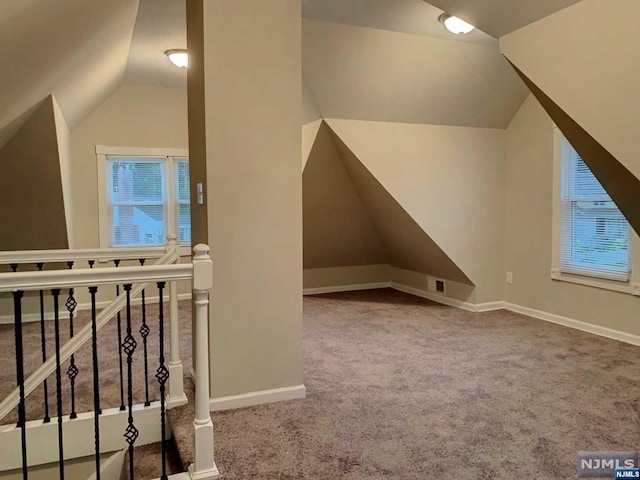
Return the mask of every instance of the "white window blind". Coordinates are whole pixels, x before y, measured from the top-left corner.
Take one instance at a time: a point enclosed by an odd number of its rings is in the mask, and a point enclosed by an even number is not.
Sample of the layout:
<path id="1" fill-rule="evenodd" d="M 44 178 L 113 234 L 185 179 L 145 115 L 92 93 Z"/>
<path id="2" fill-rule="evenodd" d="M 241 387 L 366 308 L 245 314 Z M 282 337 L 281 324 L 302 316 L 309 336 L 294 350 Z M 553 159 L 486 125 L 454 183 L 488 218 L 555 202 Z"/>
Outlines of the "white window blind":
<path id="1" fill-rule="evenodd" d="M 179 243 L 190 243 L 189 167 L 187 158 L 159 157 L 132 157 L 107 155 L 106 160 L 106 198 L 108 217 L 108 246 L 113 247 L 138 246 L 164 246 L 168 233 L 177 233 Z M 171 223 L 174 228 L 169 229 Z"/>
<path id="2" fill-rule="evenodd" d="M 561 236 L 561 247 L 560 270 L 565 273 L 589 276 L 625 282 L 630 279 L 630 260 L 629 255 L 630 229 L 627 221 L 583 160 L 564 137 L 562 141 Z"/>

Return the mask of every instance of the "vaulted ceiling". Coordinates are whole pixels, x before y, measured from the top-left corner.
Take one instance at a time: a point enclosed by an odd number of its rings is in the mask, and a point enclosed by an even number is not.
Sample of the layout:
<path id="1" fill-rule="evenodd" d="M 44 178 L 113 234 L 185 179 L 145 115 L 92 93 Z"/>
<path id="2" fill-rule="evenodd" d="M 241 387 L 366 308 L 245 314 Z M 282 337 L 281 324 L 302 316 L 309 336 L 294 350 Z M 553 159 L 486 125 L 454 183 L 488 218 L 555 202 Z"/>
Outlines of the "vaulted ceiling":
<path id="1" fill-rule="evenodd" d="M 305 97 L 316 112 L 311 116 L 370 120 L 504 128 L 527 95 L 527 89 L 500 54 L 497 37 L 572 4 L 577 0 L 408 0 L 302 0 L 303 30 L 303 68 L 306 81 Z M 83 0 L 3 0 L 0 6 L 0 62 L 8 73 L 0 77 L 0 147 L 24 123 L 39 102 L 51 93 L 55 96 L 70 127 L 74 127 L 124 82 L 186 88 L 186 72 L 169 65 L 163 53 L 166 49 L 186 47 L 185 0 L 111 0 L 107 2 L 89 2 Z M 480 28 L 466 36 L 455 36 L 445 31 L 437 19 L 444 8 L 476 24 Z"/>

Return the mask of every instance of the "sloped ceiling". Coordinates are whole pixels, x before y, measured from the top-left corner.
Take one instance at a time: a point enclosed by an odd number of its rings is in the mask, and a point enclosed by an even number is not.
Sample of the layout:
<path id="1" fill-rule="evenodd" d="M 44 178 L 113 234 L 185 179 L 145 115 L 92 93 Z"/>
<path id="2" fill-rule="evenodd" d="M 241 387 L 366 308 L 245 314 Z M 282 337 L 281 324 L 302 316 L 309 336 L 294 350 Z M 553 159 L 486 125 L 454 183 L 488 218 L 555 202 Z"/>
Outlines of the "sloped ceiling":
<path id="1" fill-rule="evenodd" d="M 13 208 L 0 208 L 0 224 L 4 226 L 0 241 L 0 250 L 22 250 L 68 248 L 68 241 L 59 147 L 56 123 L 54 100 L 51 94 L 41 102 L 17 132 L 0 151 L 0 164 L 4 164 L 3 173 L 0 177 L 0 204 L 4 206 L 13 205 Z M 21 199 L 19 206 L 14 204 L 17 198 Z M 39 172 L 39 176 L 32 173 Z"/>
<path id="2" fill-rule="evenodd" d="M 167 49 L 186 48 L 186 7 L 185 0 L 141 0 L 131 45 L 125 80 L 125 82 L 179 88 L 186 88 L 187 84 L 186 69 L 177 68 L 170 63 L 164 53 Z"/>
<path id="3" fill-rule="evenodd" d="M 527 90 L 496 47 L 443 39 L 340 24 L 305 20 L 303 22 L 303 70 L 323 117 L 409 123 L 505 128 L 526 97 Z"/>
<path id="4" fill-rule="evenodd" d="M 0 61 L 5 73 L 0 78 L 0 145 L 4 144 L 21 127 L 22 121 L 29 117 L 24 113 L 33 109 L 34 105 L 51 94 L 55 95 L 67 123 L 72 128 L 116 89 L 123 79 L 139 0 L 111 0 L 107 2 L 98 2 L 82 0 L 2 0 L 0 17 Z"/>
<path id="5" fill-rule="evenodd" d="M 373 225 L 381 240 L 387 255 L 389 264 L 395 267 L 472 285 L 471 281 L 457 265 L 433 240 L 429 235 L 390 194 L 353 153 L 343 141 L 332 131 L 332 137 L 354 185 L 367 211 Z"/>
<path id="6" fill-rule="evenodd" d="M 304 18 L 313 20 L 344 24 L 446 39 L 451 40 L 495 46 L 497 40 L 481 31 L 476 30 L 467 35 L 459 36 L 452 35 L 442 27 L 437 19 L 444 11 L 420 0 L 302 0 L 302 14 Z"/>
<path id="7" fill-rule="evenodd" d="M 582 0 L 429 0 L 429 3 L 453 15 L 460 17 L 478 28 L 496 38 L 500 37 L 576 3 Z M 616 3 L 615 11 L 622 11 Z M 611 7 L 611 2 L 606 2 Z"/>
<path id="8" fill-rule="evenodd" d="M 362 202 L 337 151 L 328 128 L 323 121 L 319 130 L 311 153 L 303 174 L 303 236 L 304 268 L 318 268 L 378 264 L 387 264 L 387 255 Z"/>

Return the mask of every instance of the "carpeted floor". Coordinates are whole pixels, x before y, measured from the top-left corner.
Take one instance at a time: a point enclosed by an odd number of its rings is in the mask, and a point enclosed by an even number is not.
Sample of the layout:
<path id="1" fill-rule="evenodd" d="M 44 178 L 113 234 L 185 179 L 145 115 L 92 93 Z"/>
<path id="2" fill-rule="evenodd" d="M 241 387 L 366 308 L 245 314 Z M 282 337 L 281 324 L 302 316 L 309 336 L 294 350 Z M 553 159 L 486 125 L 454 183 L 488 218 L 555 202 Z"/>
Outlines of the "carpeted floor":
<path id="1" fill-rule="evenodd" d="M 99 331 L 98 338 L 101 408 L 119 407 L 121 401 L 117 331 L 117 321 L 113 319 Z M 93 379 L 91 342 L 90 340 L 75 354 L 75 363 L 79 371 L 76 380 L 76 409 L 77 413 L 93 411 Z M 0 369 L 0 399 L 4 399 L 16 386 L 14 325 L 0 325 L 0 361 L 12 368 Z M 151 331 L 148 337 L 148 385 L 150 402 L 159 399 L 159 384 L 154 376 L 159 365 L 158 305 L 147 305 L 147 323 Z M 142 322 L 141 306 L 131 308 L 132 332 L 137 344 L 133 357 L 133 403 L 144 403 L 145 397 L 143 341 L 139 332 Z M 24 323 L 23 327 L 25 366 L 25 378 L 42 364 L 40 322 Z M 182 301 L 179 305 L 181 327 L 180 338 L 184 372 L 191 372 L 191 314 L 189 301 Z M 43 384 L 27 397 L 26 404 L 27 420 L 42 419 L 44 415 Z M 62 385 L 63 415 L 71 412 L 71 387 L 66 372 L 69 365 L 68 360 L 62 364 Z M 55 373 L 48 378 L 49 415 L 53 418 L 56 414 Z M 45 322 L 48 356 L 54 356 L 54 321 Z M 75 334 L 90 321 L 89 311 L 79 311 L 74 320 Z M 165 304 L 165 360 L 169 359 L 169 330 L 168 305 Z M 60 323 L 61 346 L 69 340 L 69 319 L 62 319 Z M 17 419 L 17 407 L 12 413 L 0 420 L 0 424 L 16 423 Z M 124 397 L 127 403 L 127 370 L 126 357 L 123 353 Z M 126 316 L 122 313 L 122 339 L 126 334 Z"/>
<path id="2" fill-rule="evenodd" d="M 471 479 L 510 479 L 555 480 L 575 478 L 578 450 L 630 450 L 640 446 L 640 348 L 504 311 L 476 314 L 444 306 L 390 290 L 381 290 L 304 297 L 304 334 L 306 399 L 213 414 L 217 463 L 224 479 Z M 187 425 L 192 415 L 187 409 L 172 414 L 178 427 L 174 434 L 184 462 L 190 459 L 181 444 L 190 441 Z"/>
<path id="3" fill-rule="evenodd" d="M 557 480 L 575 478 L 578 450 L 630 450 L 640 446 L 640 348 L 503 311 L 476 314 L 444 306 L 390 290 L 379 290 L 305 297 L 304 343 L 306 399 L 213 414 L 217 463 L 224 479 L 445 479 L 513 479 Z M 191 406 L 172 412 L 174 435 L 184 464 L 190 462 Z M 181 304 L 184 352 L 190 345 L 188 304 Z M 0 396 L 12 389 L 14 372 L 0 372 Z M 0 330 L 0 356 L 13 348 L 4 331 Z M 112 381 L 109 397 L 119 402 L 118 385 Z M 118 368 L 114 360 L 101 363 L 102 370 Z"/>
<path id="4" fill-rule="evenodd" d="M 117 323 L 114 318 L 98 333 L 101 408 L 105 409 L 120 406 L 120 383 L 117 332 Z M 93 383 L 91 342 L 89 341 L 75 354 L 75 363 L 79 370 L 76 380 L 76 409 L 77 413 L 93 411 Z M 0 361 L 12 367 L 0 370 L 0 399 L 4 399 L 16 386 L 14 329 L 12 325 L 0 325 Z M 147 323 L 151 331 L 148 337 L 148 385 L 150 402 L 159 399 L 159 386 L 154 376 L 159 363 L 158 305 L 148 305 L 147 310 Z M 132 333 L 138 344 L 133 356 L 133 403 L 137 404 L 145 401 L 143 341 L 139 332 L 142 320 L 142 307 L 132 307 Z M 136 478 L 145 479 L 159 478 L 161 471 L 161 444 L 135 447 L 134 457 Z M 40 322 L 25 323 L 23 327 L 25 360 L 26 377 L 41 365 L 41 345 Z M 189 301 L 180 302 L 181 348 L 184 371 L 191 372 L 191 313 Z M 44 394 L 42 385 L 26 398 L 27 420 L 43 419 L 44 414 Z M 62 383 L 63 415 L 71 411 L 71 387 L 66 372 L 69 365 L 69 360 L 62 365 Z M 56 407 L 55 375 L 48 378 L 49 413 L 55 423 Z M 168 465 L 169 474 L 183 471 L 172 442 L 169 446 Z M 54 322 L 46 321 L 47 354 L 54 356 Z M 80 311 L 74 321 L 75 332 L 90 321 L 89 311 Z M 169 330 L 168 305 L 165 304 L 165 359 L 169 360 Z M 67 319 L 60 321 L 61 341 L 62 346 L 69 339 L 69 323 Z M 10 414 L 0 420 L 0 424 L 14 424 L 17 420 L 17 407 Z M 125 356 L 123 364 L 125 395 L 125 405 L 127 401 L 126 383 L 127 367 Z M 126 333 L 126 317 L 122 314 L 122 338 Z"/>

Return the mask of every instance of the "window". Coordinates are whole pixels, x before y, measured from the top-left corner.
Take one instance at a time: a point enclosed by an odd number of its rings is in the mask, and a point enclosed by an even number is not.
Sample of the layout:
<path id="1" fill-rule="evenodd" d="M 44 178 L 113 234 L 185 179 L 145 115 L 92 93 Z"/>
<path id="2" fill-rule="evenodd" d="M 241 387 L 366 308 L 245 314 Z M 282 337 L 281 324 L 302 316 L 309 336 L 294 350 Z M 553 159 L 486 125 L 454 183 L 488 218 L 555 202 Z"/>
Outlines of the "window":
<path id="1" fill-rule="evenodd" d="M 581 157 L 557 128 L 556 135 L 554 209 L 554 253 L 552 278 L 633 293 L 631 282 L 632 278 L 633 250 L 636 237 L 625 218 Z"/>
<path id="2" fill-rule="evenodd" d="M 101 247 L 164 246 L 168 234 L 175 233 L 180 244 L 190 245 L 191 234 L 189 175 L 189 164 L 186 150 L 134 149 L 111 148 L 98 146 L 96 150 L 98 161 L 100 204 Z"/>
<path id="3" fill-rule="evenodd" d="M 628 281 L 630 277 L 630 228 L 625 218 L 588 167 L 568 141 L 563 136 L 562 143 L 562 186 L 561 190 L 562 212 L 562 234 L 560 271 L 568 273 L 586 275 L 620 281 Z"/>

